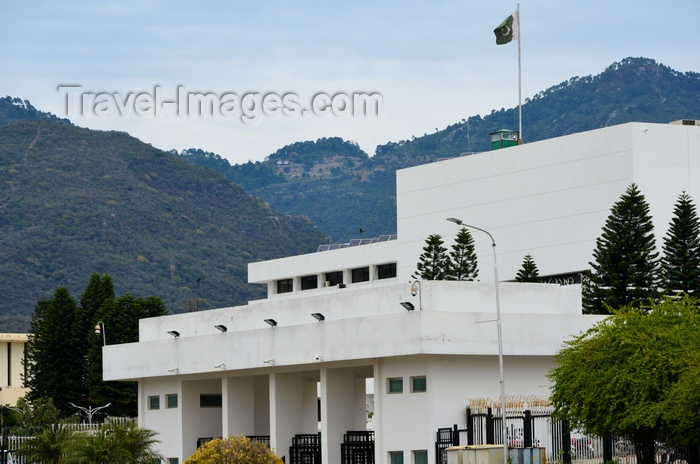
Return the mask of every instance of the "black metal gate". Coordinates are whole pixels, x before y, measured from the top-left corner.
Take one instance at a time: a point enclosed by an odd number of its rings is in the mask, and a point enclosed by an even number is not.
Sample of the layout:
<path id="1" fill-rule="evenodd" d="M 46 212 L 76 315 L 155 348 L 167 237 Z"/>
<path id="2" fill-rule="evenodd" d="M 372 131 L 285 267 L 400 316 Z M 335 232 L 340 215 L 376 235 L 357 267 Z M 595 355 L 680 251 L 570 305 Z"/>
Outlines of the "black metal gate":
<path id="1" fill-rule="evenodd" d="M 292 444 L 289 449 L 290 464 L 322 464 L 321 453 L 321 447 L 320 436 L 317 434 L 296 434 L 292 440 Z"/>
<path id="2" fill-rule="evenodd" d="M 374 464 L 375 444 L 374 435 L 374 431 L 348 431 L 344 436 L 344 440 L 341 444 L 341 464 Z"/>

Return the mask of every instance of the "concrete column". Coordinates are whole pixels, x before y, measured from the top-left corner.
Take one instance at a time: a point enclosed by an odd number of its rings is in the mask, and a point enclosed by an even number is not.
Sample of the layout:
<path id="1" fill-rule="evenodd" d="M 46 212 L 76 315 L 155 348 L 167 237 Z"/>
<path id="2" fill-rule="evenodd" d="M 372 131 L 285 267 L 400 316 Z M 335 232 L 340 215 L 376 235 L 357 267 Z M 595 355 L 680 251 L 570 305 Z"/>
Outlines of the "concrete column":
<path id="1" fill-rule="evenodd" d="M 322 419 L 321 430 L 323 438 L 322 458 L 323 462 L 341 462 L 340 450 L 345 432 L 352 430 L 364 430 L 364 419 L 362 419 L 362 426 L 358 427 L 359 408 L 364 415 L 365 407 L 365 395 L 364 380 L 357 378 L 352 368 L 343 368 L 339 369 L 321 369 L 321 409 Z M 357 398 L 361 398 L 359 404 Z"/>
<path id="2" fill-rule="evenodd" d="M 292 437 L 298 433 L 304 433 L 302 429 L 303 391 L 302 377 L 301 373 L 272 373 L 270 377 L 270 388 L 269 393 L 270 405 L 271 446 L 278 456 L 287 456 L 289 448 L 292 443 Z"/>
<path id="3" fill-rule="evenodd" d="M 255 435 L 255 382 L 254 377 L 223 377 L 222 382 L 223 436 L 235 435 Z"/>

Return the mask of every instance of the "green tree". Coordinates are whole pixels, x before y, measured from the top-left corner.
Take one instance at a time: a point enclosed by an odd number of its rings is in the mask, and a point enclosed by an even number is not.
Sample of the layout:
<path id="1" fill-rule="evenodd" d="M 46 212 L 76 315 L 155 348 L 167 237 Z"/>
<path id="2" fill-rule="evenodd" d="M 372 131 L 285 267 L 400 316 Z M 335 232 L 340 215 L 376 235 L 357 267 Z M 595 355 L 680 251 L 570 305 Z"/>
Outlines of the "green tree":
<path id="1" fill-rule="evenodd" d="M 69 402 L 80 402 L 84 399 L 86 392 L 83 380 L 84 358 L 80 355 L 83 344 L 80 329 L 81 325 L 78 319 L 78 306 L 66 287 L 57 288 L 51 300 L 43 300 L 38 303 L 31 323 L 31 331 L 28 337 L 26 363 L 26 383 L 30 390 L 26 396 L 31 403 L 43 397 L 51 398 L 64 418 L 75 412 Z"/>
<path id="2" fill-rule="evenodd" d="M 478 262 L 475 250 L 474 241 L 470 232 L 466 227 L 461 227 L 455 238 L 455 242 L 452 246 L 449 256 L 447 275 L 445 276 L 446 280 L 469 281 L 475 280 L 478 275 Z"/>
<path id="3" fill-rule="evenodd" d="M 417 264 L 417 270 L 412 278 L 427 280 L 445 280 L 449 267 L 449 257 L 447 253 L 447 249 L 443 246 L 443 242 L 442 237 L 438 234 L 432 234 L 427 237 L 425 246 Z"/>
<path id="4" fill-rule="evenodd" d="M 44 429 L 46 427 L 58 423 L 61 414 L 59 410 L 55 407 L 51 398 L 38 398 L 30 403 L 24 398 L 19 398 L 15 408 L 10 411 L 14 414 L 15 424 L 11 429 L 11 433 L 22 436 L 30 436 Z"/>
<path id="5" fill-rule="evenodd" d="M 683 444 L 696 443 L 700 436 L 700 381 L 698 375 L 700 362 L 700 317 L 697 306 L 698 302 L 685 296 L 682 300 L 667 298 L 655 303 L 645 310 L 628 306 L 595 325 L 585 333 L 567 341 L 556 357 L 556 367 L 548 374 L 552 384 L 551 399 L 555 407 L 555 416 L 569 421 L 571 426 L 591 434 L 625 436 L 634 442 L 639 464 L 654 464 L 654 444 L 656 440 L 668 443 Z"/>
<path id="6" fill-rule="evenodd" d="M 695 207 L 687 193 L 683 191 L 675 205 L 674 214 L 667 234 L 664 238 L 663 249 L 664 253 L 661 264 L 662 277 L 666 291 L 671 292 L 681 292 L 695 296 L 700 295 L 700 226 Z"/>
<path id="7" fill-rule="evenodd" d="M 541 282 L 541 279 L 539 275 L 539 271 L 531 255 L 527 254 L 524 258 L 523 262 L 520 269 L 518 271 L 515 278 L 517 282 Z"/>
<path id="8" fill-rule="evenodd" d="M 280 464 L 284 462 L 265 445 L 261 443 L 242 436 L 230 436 L 226 439 L 218 438 L 208 442 L 199 448 L 186 460 L 184 464 Z"/>
<path id="9" fill-rule="evenodd" d="M 71 402 L 79 405 L 100 406 L 111 403 L 108 414 L 135 416 L 137 405 L 136 382 L 104 382 L 102 378 L 102 358 L 103 338 L 93 330 L 98 321 L 104 322 L 105 338 L 107 344 L 137 342 L 138 338 L 139 319 L 164 315 L 168 313 L 162 300 L 156 297 L 136 298 L 129 294 L 115 299 L 113 282 L 109 275 L 102 276 L 94 273 L 81 297 L 81 308 L 77 305 L 66 288 L 58 288 L 51 299 L 38 301 L 30 325 L 29 339 L 25 351 L 26 382 L 30 390 L 26 398 L 33 404 L 43 398 L 50 398 L 59 410 L 61 417 L 68 417 L 76 412 Z"/>
<path id="10" fill-rule="evenodd" d="M 596 247 L 593 253 L 594 261 L 589 263 L 592 271 L 587 275 L 588 279 L 582 288 L 584 312 L 591 314 L 608 314 L 611 308 L 616 309 L 628 305 L 640 306 L 644 301 L 655 298 L 658 294 L 659 268 L 658 254 L 655 250 L 655 242 L 649 208 L 645 198 L 640 192 L 637 185 L 633 183 L 613 206 L 604 226 L 602 234 L 596 241 Z"/>

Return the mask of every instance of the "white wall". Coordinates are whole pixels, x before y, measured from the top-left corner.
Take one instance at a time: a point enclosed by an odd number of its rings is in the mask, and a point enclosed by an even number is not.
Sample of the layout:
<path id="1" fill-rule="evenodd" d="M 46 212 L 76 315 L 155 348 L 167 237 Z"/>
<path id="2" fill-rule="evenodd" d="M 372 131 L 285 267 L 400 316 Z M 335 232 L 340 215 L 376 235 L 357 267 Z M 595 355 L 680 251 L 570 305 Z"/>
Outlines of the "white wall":
<path id="1" fill-rule="evenodd" d="M 497 246 L 500 280 L 512 280 L 527 253 L 532 255 L 542 275 L 576 272 L 587 269 L 598 236 L 612 206 L 632 182 L 636 182 L 649 202 L 659 241 L 665 234 L 674 204 L 683 188 L 696 197 L 700 192 L 700 128 L 674 125 L 631 123 L 405 169 L 397 172 L 397 215 L 399 246 L 398 280 L 410 279 L 428 234 L 441 234 L 449 248 L 459 228 L 446 221 L 446 217 L 457 217 L 467 223 L 487 230 L 494 236 Z M 482 232 L 472 231 L 476 244 L 480 265 L 480 281 L 493 281 L 493 260 L 490 240 Z"/>
<path id="2" fill-rule="evenodd" d="M 172 457 L 180 457 L 182 453 L 182 444 L 183 438 L 182 434 L 183 420 L 182 408 L 167 409 L 165 394 L 175 393 L 181 395 L 180 381 L 174 378 L 151 378 L 139 381 L 139 426 L 159 433 L 158 438 L 161 442 L 158 450 L 166 459 Z M 155 395 L 160 396 L 160 410 L 148 410 L 148 398 Z"/>

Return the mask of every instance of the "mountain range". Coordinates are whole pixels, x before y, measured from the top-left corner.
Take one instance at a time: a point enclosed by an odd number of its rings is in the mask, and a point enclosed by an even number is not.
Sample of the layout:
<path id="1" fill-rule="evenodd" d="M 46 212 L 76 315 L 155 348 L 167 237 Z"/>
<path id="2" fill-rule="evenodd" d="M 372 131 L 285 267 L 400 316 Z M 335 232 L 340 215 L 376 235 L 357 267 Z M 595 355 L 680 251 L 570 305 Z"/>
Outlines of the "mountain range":
<path id="1" fill-rule="evenodd" d="M 265 288 L 247 283 L 246 265 L 250 262 L 310 252 L 323 243 L 396 233 L 395 171 L 399 169 L 489 149 L 489 132 L 518 126 L 517 108 L 495 110 L 486 116 L 474 115 L 433 133 L 380 145 L 371 157 L 354 143 L 334 137 L 298 142 L 281 148 L 262 161 L 233 165 L 217 154 L 198 149 L 164 152 L 121 132 L 88 130 L 34 108 L 27 100 L 0 97 L 0 296 L 0 331 L 27 331 L 29 318 L 38 299 L 49 297 L 58 286 L 67 286 L 77 298 L 93 272 L 111 274 L 117 294 L 130 293 L 137 297 L 160 296 L 171 312 L 191 311 L 242 304 L 265 295 Z M 647 58 L 627 58 L 611 65 L 599 75 L 573 78 L 527 99 L 522 108 L 525 143 L 632 121 L 665 123 L 677 119 L 700 118 L 700 73 L 680 73 Z"/>
<path id="2" fill-rule="evenodd" d="M 171 313 L 228 306 L 264 297 L 266 289 L 247 283 L 247 263 L 313 251 L 327 237 L 305 217 L 278 214 L 262 201 L 248 194 L 239 186 L 212 170 L 192 165 L 121 132 L 88 130 L 38 113 L 28 113 L 29 120 L 17 120 L 0 125 L 0 292 L 0 331 L 19 331 L 28 329 L 28 317 L 39 299 L 47 298 L 60 286 L 66 286 L 78 298 L 93 272 L 111 274 L 117 294 L 130 293 L 137 297 L 160 296 Z"/>
<path id="3" fill-rule="evenodd" d="M 371 157 L 353 143 L 336 138 L 328 138 L 291 144 L 278 150 L 263 161 L 234 165 L 218 155 L 198 149 L 184 150 L 177 154 L 188 162 L 209 167 L 220 172 L 282 213 L 306 215 L 335 242 L 342 243 L 354 238 L 367 237 L 396 232 L 395 211 L 395 170 L 457 156 L 467 152 L 482 152 L 490 149 L 490 133 L 502 129 L 518 130 L 518 109 L 493 110 L 490 114 L 471 116 L 436 132 L 378 146 Z M 609 66 L 600 74 L 572 78 L 526 99 L 522 107 L 523 138 L 526 143 L 633 121 L 664 123 L 680 119 L 700 119 L 700 74 L 693 72 L 681 73 L 647 58 L 626 58 Z"/>

